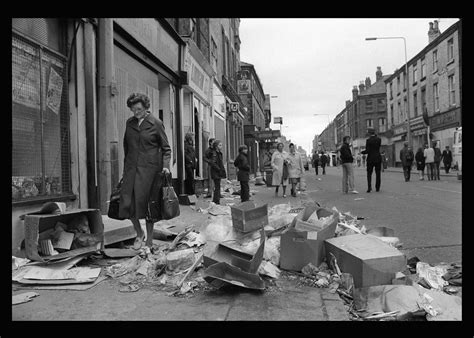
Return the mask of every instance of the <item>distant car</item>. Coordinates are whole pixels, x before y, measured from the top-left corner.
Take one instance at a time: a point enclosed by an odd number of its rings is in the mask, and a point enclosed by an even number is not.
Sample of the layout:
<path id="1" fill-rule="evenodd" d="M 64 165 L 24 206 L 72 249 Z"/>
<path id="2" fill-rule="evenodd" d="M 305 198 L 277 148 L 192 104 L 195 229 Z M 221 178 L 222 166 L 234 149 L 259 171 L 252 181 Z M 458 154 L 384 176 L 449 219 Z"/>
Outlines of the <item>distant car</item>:
<path id="1" fill-rule="evenodd" d="M 309 171 L 309 161 L 307 156 L 306 155 L 302 155 L 303 164 L 306 171 Z"/>

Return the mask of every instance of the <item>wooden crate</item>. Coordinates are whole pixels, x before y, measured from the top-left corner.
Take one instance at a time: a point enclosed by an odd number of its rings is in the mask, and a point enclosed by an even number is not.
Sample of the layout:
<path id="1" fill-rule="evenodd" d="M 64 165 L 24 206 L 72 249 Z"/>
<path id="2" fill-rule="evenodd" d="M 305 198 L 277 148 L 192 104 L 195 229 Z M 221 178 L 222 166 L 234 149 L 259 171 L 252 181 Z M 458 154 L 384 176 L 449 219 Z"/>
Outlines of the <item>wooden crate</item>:
<path id="1" fill-rule="evenodd" d="M 268 225 L 268 205 L 266 204 L 257 208 L 254 203 L 250 201 L 247 201 L 231 207 L 231 212 L 233 227 L 239 231 L 244 233 L 260 229 L 267 225 Z"/>

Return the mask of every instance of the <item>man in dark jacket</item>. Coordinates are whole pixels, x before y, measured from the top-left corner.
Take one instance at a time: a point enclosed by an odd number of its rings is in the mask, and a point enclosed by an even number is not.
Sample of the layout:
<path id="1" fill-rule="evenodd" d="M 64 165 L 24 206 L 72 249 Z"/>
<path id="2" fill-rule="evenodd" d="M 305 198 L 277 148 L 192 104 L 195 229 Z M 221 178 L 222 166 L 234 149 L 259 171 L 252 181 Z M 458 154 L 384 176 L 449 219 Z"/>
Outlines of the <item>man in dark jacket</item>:
<path id="1" fill-rule="evenodd" d="M 440 180 L 440 164 L 442 156 L 441 151 L 435 142 L 433 142 L 434 154 L 434 170 L 435 168 L 434 179 L 436 180 Z"/>
<path id="2" fill-rule="evenodd" d="M 404 142 L 404 146 L 405 147 L 400 150 L 400 159 L 402 164 L 405 180 L 407 183 L 410 179 L 411 168 L 413 163 L 414 158 L 414 154 L 412 150 L 408 146 L 408 142 Z"/>
<path id="3" fill-rule="evenodd" d="M 442 159 L 446 173 L 450 173 L 449 172 L 452 162 L 453 159 L 451 149 L 450 151 L 449 146 L 446 146 L 446 147 L 442 154 Z"/>
<path id="4" fill-rule="evenodd" d="M 373 171 L 375 167 L 376 181 L 375 186 L 377 193 L 380 189 L 381 181 L 381 166 L 382 160 L 380 152 L 381 140 L 375 133 L 375 128 L 368 128 L 369 137 L 366 141 L 366 149 L 362 153 L 367 155 L 367 161 L 366 159 L 367 167 L 367 178 L 368 188 L 367 192 L 370 193 L 372 190 L 371 181 Z"/>
<path id="5" fill-rule="evenodd" d="M 239 146 L 239 156 L 235 159 L 234 164 L 235 167 L 238 168 L 237 177 L 238 181 L 240 181 L 241 189 L 241 202 L 248 201 L 250 197 L 249 180 L 249 176 L 250 168 L 247 156 L 248 149 L 246 145 Z"/>
<path id="6" fill-rule="evenodd" d="M 312 156 L 312 164 L 315 169 L 316 175 L 318 175 L 319 158 L 319 156 L 316 150 L 315 150 Z"/>
<path id="7" fill-rule="evenodd" d="M 212 149 L 212 145 L 215 139 L 211 138 L 207 141 L 209 142 L 209 146 L 205 152 L 204 155 L 203 160 L 206 164 L 207 162 L 208 183 L 208 192 L 206 196 L 207 198 L 211 198 L 212 196 L 212 192 L 214 188 L 214 182 L 211 176 L 211 172 L 210 157 Z"/>
<path id="8" fill-rule="evenodd" d="M 226 178 L 226 173 L 223 161 L 223 156 L 222 151 L 223 145 L 220 140 L 214 140 L 212 150 L 210 154 L 211 176 L 214 181 L 214 187 L 213 202 L 220 205 L 221 191 L 221 179 Z"/>
<path id="9" fill-rule="evenodd" d="M 354 159 L 351 152 L 349 145 L 350 141 L 350 136 L 344 136 L 343 140 L 343 144 L 340 149 L 340 159 L 342 166 L 343 171 L 342 182 L 342 189 L 343 193 L 351 193 L 355 194 L 359 193 L 354 189 L 354 182 L 353 163 Z"/>
<path id="10" fill-rule="evenodd" d="M 190 195 L 194 195 L 195 191 L 194 190 L 194 171 L 196 168 L 196 162 L 195 151 L 193 141 L 194 134 L 188 132 L 185 136 L 185 194 Z"/>
<path id="11" fill-rule="evenodd" d="M 322 174 L 324 175 L 326 174 L 325 169 L 326 165 L 328 161 L 328 159 L 327 154 L 326 156 L 322 150 L 320 153 L 320 158 L 321 166 L 323 171 Z"/>

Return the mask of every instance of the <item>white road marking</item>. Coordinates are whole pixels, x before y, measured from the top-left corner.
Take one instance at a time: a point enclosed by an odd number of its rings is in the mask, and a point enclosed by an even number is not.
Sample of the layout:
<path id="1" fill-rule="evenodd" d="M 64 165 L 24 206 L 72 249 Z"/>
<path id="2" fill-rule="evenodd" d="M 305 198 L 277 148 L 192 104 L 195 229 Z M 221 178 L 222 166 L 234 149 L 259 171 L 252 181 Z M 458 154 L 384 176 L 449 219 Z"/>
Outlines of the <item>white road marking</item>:
<path id="1" fill-rule="evenodd" d="M 449 190 L 436 188 L 429 186 L 421 186 L 424 187 L 437 190 L 442 191 L 455 193 L 462 194 L 462 192 Z"/>

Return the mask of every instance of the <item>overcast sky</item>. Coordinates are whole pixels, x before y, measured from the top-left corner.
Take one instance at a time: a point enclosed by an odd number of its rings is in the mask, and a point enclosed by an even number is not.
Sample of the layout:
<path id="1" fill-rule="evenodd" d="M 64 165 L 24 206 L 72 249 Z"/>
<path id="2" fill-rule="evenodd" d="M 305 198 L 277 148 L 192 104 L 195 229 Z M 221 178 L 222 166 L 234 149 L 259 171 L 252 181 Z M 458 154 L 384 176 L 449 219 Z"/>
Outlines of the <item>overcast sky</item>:
<path id="1" fill-rule="evenodd" d="M 328 115 L 314 116 L 312 114 L 329 114 L 330 121 L 343 110 L 346 100 L 352 99 L 352 87 L 369 76 L 373 85 L 377 66 L 380 66 L 384 75 L 392 74 L 396 68 L 402 67 L 405 62 L 403 39 L 387 40 L 365 41 L 365 37 L 404 36 L 407 42 L 407 56 L 409 60 L 424 48 L 428 43 L 429 22 L 439 20 L 439 27 L 442 33 L 459 19 L 448 18 L 396 19 L 348 19 L 312 18 L 308 19 L 270 18 L 241 18 L 240 30 L 241 48 L 240 53 L 241 61 L 253 64 L 263 85 L 264 93 L 279 97 L 271 99 L 272 122 L 270 128 L 279 130 L 280 126 L 273 124 L 273 117 L 283 116 L 282 134 L 308 151 L 315 134 L 320 133 L 328 125 Z"/>

